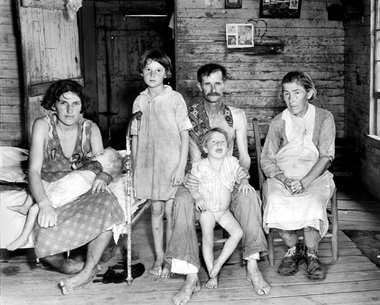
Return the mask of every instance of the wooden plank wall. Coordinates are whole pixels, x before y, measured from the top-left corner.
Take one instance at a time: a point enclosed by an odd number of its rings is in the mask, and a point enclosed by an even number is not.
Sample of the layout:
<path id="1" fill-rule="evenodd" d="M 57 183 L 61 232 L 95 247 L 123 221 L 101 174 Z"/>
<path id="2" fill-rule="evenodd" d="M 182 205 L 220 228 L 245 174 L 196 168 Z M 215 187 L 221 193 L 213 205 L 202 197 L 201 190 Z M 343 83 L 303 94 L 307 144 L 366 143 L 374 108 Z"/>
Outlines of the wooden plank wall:
<path id="1" fill-rule="evenodd" d="M 346 130 L 347 138 L 351 140 L 356 148 L 356 152 L 360 157 L 360 161 L 358 167 L 361 179 L 367 187 L 370 192 L 378 198 L 380 198 L 380 190 L 378 186 L 380 185 L 380 141 L 372 139 L 367 136 L 369 131 L 370 87 L 371 70 L 370 63 L 370 49 L 371 45 L 370 36 L 370 24 L 371 4 L 371 0 L 363 0 L 364 6 L 364 14 L 348 20 L 344 23 L 345 35 L 345 100 Z"/>
<path id="2" fill-rule="evenodd" d="M 224 64 L 229 72 L 227 99 L 229 104 L 244 108 L 250 123 L 252 116 L 259 119 L 262 133 L 266 134 L 268 124 L 275 115 L 284 109 L 284 105 L 279 96 L 280 82 L 283 76 L 288 72 L 296 69 L 308 72 L 315 82 L 318 91 L 319 99 L 315 104 L 330 110 L 335 118 L 337 129 L 337 137 L 343 138 L 345 134 L 344 119 L 344 29 L 341 21 L 328 21 L 326 2 L 317 0 L 303 0 L 300 19 L 259 19 L 259 0 L 244 0 L 242 9 L 224 9 L 224 1 L 186 0 L 177 0 L 176 31 L 177 75 L 177 90 L 183 94 L 187 102 L 191 104 L 198 98 L 199 94 L 196 84 L 196 71 L 202 65 L 209 62 L 218 62 Z M 244 52 L 227 50 L 225 39 L 225 23 L 252 23 L 255 27 L 256 41 L 272 39 L 284 42 L 284 53 L 276 55 L 255 55 L 249 51 Z M 206 7 L 206 3 L 212 3 L 213 7 Z"/>
<path id="3" fill-rule="evenodd" d="M 21 97 L 21 91 L 20 63 L 18 60 L 18 53 L 16 40 L 15 29 L 14 4 L 12 0 L 0 0 L 0 146 L 22 146 L 26 144 L 22 142 L 25 138 L 24 133 L 23 119 L 24 115 Z"/>

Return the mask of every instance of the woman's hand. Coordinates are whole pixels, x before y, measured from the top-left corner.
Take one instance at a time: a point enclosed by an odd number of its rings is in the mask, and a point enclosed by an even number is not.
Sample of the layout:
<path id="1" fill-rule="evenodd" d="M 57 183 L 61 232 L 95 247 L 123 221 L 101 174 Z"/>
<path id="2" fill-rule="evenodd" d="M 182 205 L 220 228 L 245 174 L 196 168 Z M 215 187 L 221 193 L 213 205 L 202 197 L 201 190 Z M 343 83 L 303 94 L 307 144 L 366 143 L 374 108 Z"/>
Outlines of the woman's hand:
<path id="1" fill-rule="evenodd" d="M 173 186 L 177 186 L 184 182 L 184 168 L 178 167 L 174 170 L 174 171 L 172 175 L 171 180 Z"/>
<path id="2" fill-rule="evenodd" d="M 41 202 L 37 205 L 39 205 L 39 211 L 37 219 L 39 225 L 44 228 L 52 227 L 56 225 L 57 225 L 57 214 L 55 210 L 49 201 L 45 202 Z"/>
<path id="3" fill-rule="evenodd" d="M 243 193 L 243 195 L 247 195 L 249 192 L 253 192 L 255 191 L 253 187 L 249 184 L 248 180 L 242 180 L 241 184 L 239 186 L 238 191 Z"/>
<path id="4" fill-rule="evenodd" d="M 108 179 L 107 175 L 103 173 L 99 173 L 96 177 L 93 183 L 92 190 L 92 194 L 107 191 L 109 190 L 107 185 Z"/>
<path id="5" fill-rule="evenodd" d="M 293 195 L 294 194 L 299 194 L 303 192 L 304 192 L 304 188 L 300 180 L 296 179 L 292 180 L 291 181 L 289 184 L 289 187 Z"/>

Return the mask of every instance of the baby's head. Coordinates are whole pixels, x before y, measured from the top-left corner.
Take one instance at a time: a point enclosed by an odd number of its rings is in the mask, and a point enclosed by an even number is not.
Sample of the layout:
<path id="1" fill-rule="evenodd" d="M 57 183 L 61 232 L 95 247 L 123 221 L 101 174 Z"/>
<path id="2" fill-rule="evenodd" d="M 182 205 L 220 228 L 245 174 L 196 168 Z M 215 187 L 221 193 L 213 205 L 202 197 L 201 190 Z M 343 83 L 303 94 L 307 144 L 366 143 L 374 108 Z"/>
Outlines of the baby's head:
<path id="1" fill-rule="evenodd" d="M 206 132 L 203 138 L 202 146 L 204 151 L 206 152 L 208 157 L 216 158 L 218 159 L 223 158 L 225 157 L 227 152 L 228 152 L 229 144 L 228 135 L 226 131 L 220 128 L 212 128 L 212 129 Z"/>
<path id="2" fill-rule="evenodd" d="M 98 161 L 102 166 L 104 172 L 110 175 L 114 178 L 123 172 L 124 164 L 124 160 L 122 156 L 114 149 L 110 147 L 107 147 L 102 153 L 95 156 L 94 160 Z"/>

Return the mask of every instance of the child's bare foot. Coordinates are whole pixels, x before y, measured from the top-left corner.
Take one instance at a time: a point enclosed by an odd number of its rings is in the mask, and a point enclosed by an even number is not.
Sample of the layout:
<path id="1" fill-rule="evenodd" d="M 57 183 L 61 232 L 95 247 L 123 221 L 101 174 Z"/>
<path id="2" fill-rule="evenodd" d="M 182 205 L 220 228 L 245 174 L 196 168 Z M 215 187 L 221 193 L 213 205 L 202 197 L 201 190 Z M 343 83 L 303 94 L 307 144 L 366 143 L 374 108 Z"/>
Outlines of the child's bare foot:
<path id="1" fill-rule="evenodd" d="M 186 280 L 182 288 L 173 298 L 174 304 L 177 305 L 184 305 L 188 303 L 190 301 L 192 294 L 200 290 L 200 284 L 198 279 L 198 275 L 197 273 L 195 274 L 189 274 L 186 276 Z"/>
<path id="2" fill-rule="evenodd" d="M 210 278 L 207 282 L 205 286 L 210 289 L 216 289 L 218 286 L 218 278 L 216 277 L 212 278 Z"/>
<path id="3" fill-rule="evenodd" d="M 25 205 L 17 205 L 13 206 L 8 206 L 7 208 L 11 210 L 21 214 L 23 215 L 27 215 L 29 210 L 29 207 Z"/>
<path id="4" fill-rule="evenodd" d="M 163 278 L 170 278 L 170 271 L 171 267 L 170 264 L 169 264 L 165 262 L 163 266 L 162 271 L 160 277 Z"/>
<path id="5" fill-rule="evenodd" d="M 93 269 L 88 271 L 83 269 L 82 271 L 75 275 L 69 278 L 64 279 L 59 282 L 59 286 L 63 295 L 67 295 L 71 293 L 75 290 L 85 285 L 90 282 L 95 275 L 97 271 L 98 271 L 96 267 Z"/>
<path id="6" fill-rule="evenodd" d="M 159 277 L 161 276 L 163 270 L 162 269 L 162 262 L 156 261 L 152 267 L 149 272 L 153 275 Z"/>
<path id="7" fill-rule="evenodd" d="M 209 277 L 212 278 L 216 278 L 219 273 L 222 266 L 223 265 L 221 265 L 216 261 L 214 264 L 214 265 L 209 274 Z"/>
<path id="8" fill-rule="evenodd" d="M 6 246 L 6 249 L 10 251 L 13 251 L 25 245 L 28 241 L 28 237 L 20 237 Z"/>
<path id="9" fill-rule="evenodd" d="M 269 294 L 271 288 L 269 284 L 265 281 L 259 269 L 258 270 L 257 261 L 255 260 L 249 260 L 247 263 L 247 280 L 251 282 L 252 283 L 257 294 L 260 295 Z"/>

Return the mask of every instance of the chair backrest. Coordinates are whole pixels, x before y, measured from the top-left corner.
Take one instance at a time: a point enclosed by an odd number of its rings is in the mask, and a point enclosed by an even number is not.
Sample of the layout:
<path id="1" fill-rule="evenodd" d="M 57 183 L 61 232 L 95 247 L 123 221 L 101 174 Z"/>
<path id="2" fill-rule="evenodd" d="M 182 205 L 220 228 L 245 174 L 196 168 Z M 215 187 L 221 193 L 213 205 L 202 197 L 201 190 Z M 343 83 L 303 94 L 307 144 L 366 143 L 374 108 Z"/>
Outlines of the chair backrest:
<path id="1" fill-rule="evenodd" d="M 257 119 L 253 118 L 252 120 L 254 137 L 256 154 L 257 158 L 257 170 L 259 185 L 260 191 L 262 188 L 262 186 L 265 180 L 265 177 L 260 164 L 262 147 L 261 144 L 261 138 L 260 133 L 259 124 Z"/>

